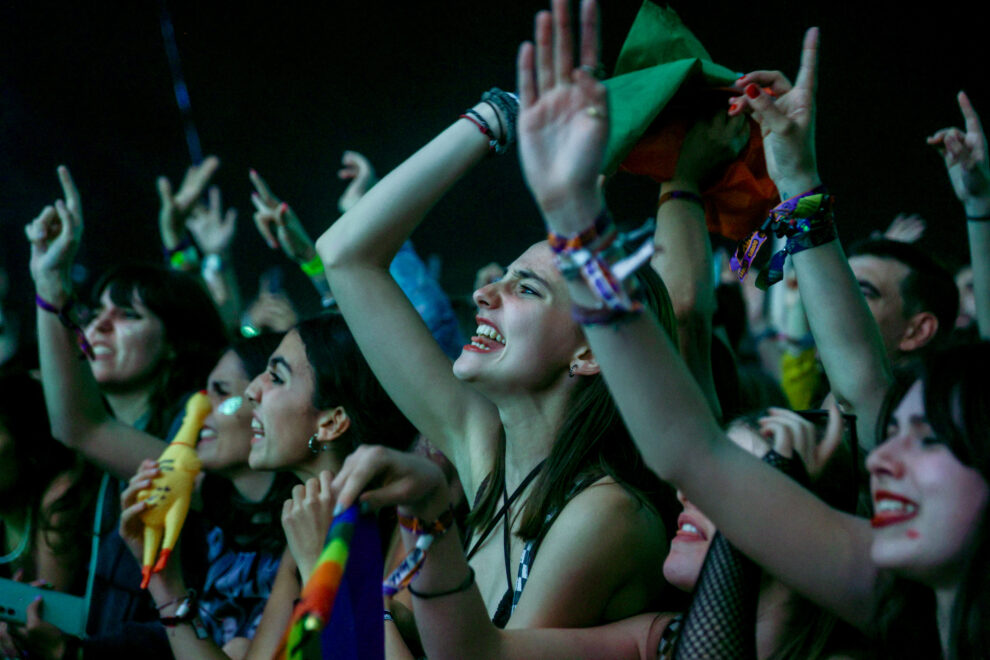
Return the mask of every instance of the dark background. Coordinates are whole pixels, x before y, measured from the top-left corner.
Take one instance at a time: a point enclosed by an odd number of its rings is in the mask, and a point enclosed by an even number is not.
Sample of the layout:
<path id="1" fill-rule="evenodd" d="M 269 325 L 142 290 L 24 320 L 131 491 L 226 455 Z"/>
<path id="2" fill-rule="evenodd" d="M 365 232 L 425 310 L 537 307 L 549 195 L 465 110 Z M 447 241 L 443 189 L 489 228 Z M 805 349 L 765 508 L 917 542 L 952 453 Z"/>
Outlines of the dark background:
<path id="1" fill-rule="evenodd" d="M 315 238 L 336 218 L 336 199 L 343 188 L 335 173 L 345 148 L 366 153 L 382 176 L 451 122 L 489 86 L 514 87 L 514 59 L 519 42 L 532 36 L 532 16 L 544 2 L 329 3 L 247 4 L 169 1 L 169 6 L 203 152 L 218 154 L 223 162 L 217 178 L 226 202 L 240 211 L 234 259 L 245 296 L 253 297 L 259 272 L 287 260 L 264 246 L 252 223 L 247 170 L 254 166 L 295 209 Z M 162 39 L 159 1 L 30 4 L 0 0 L 0 258 L 13 280 L 7 303 L 27 309 L 32 298 L 22 226 L 60 194 L 54 167 L 68 164 L 82 193 L 87 228 L 79 258 L 91 274 L 122 258 L 158 259 L 156 175 L 165 174 L 177 184 L 189 160 Z M 966 88 L 977 109 L 990 118 L 990 87 L 985 68 L 985 26 L 969 5 L 937 3 L 918 9 L 862 3 L 812 2 L 677 2 L 672 4 L 717 62 L 738 71 L 772 67 L 795 74 L 804 27 L 817 24 L 822 30 L 818 145 L 821 174 L 839 198 L 841 232 L 845 242 L 883 227 L 899 211 L 920 212 L 930 225 L 923 243 L 953 267 L 965 258 L 964 227 L 940 161 L 923 140 L 939 127 L 962 123 L 954 93 Z M 475 269 L 492 260 L 507 263 L 543 233 L 514 154 L 484 162 L 436 208 L 414 238 L 421 253 L 442 257 L 442 284 L 453 296 L 469 295 Z M 635 0 L 602 0 L 604 63 L 612 67 L 639 5 Z M 626 176 L 615 182 L 609 202 L 619 219 L 640 219 L 652 213 L 656 186 Z M 317 300 L 300 273 L 288 266 L 286 283 L 302 306 L 312 308 Z"/>

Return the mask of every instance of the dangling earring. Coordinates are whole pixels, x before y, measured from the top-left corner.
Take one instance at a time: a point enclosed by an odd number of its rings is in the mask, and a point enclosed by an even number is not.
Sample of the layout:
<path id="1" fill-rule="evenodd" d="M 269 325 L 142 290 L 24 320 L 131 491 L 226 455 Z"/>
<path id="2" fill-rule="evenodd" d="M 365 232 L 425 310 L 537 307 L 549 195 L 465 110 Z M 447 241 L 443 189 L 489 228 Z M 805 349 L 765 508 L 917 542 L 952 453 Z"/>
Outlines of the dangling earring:
<path id="1" fill-rule="evenodd" d="M 317 434 L 314 433 L 308 440 L 308 447 L 312 454 L 318 454 L 322 451 L 330 451 L 330 442 L 320 444 L 317 440 Z"/>
<path id="2" fill-rule="evenodd" d="M 575 375 L 575 369 L 574 365 L 570 365 L 568 373 L 569 377 L 573 378 Z"/>

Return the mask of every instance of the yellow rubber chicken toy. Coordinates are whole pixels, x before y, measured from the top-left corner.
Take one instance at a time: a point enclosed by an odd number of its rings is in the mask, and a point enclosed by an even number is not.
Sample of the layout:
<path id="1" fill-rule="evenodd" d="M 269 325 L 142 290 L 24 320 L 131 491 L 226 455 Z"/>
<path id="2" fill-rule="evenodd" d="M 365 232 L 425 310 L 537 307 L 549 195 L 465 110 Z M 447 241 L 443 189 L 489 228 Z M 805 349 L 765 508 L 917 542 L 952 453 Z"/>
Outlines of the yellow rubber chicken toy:
<path id="1" fill-rule="evenodd" d="M 196 451 L 199 433 L 205 419 L 212 409 L 206 392 L 197 392 L 187 402 L 183 423 L 172 441 L 158 459 L 158 466 L 161 474 L 153 480 L 150 487 L 138 493 L 137 501 L 147 501 L 147 508 L 139 515 L 145 526 L 141 588 L 147 588 L 152 572 L 159 572 L 164 568 L 175 545 L 189 509 L 195 479 L 200 472 L 201 462 Z M 157 553 L 161 543 L 161 553 Z"/>

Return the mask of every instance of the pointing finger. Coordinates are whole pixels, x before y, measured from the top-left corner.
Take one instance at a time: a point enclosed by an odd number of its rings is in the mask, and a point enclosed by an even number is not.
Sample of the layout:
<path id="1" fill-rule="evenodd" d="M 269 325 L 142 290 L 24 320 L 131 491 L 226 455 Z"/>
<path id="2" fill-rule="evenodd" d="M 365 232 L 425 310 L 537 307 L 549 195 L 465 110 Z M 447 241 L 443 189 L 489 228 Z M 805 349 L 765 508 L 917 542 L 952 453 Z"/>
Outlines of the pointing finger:
<path id="1" fill-rule="evenodd" d="M 812 27 L 807 30 L 804 40 L 801 59 L 801 63 L 795 86 L 806 89 L 814 93 L 817 88 L 817 73 L 819 38 L 819 31 L 817 27 Z"/>

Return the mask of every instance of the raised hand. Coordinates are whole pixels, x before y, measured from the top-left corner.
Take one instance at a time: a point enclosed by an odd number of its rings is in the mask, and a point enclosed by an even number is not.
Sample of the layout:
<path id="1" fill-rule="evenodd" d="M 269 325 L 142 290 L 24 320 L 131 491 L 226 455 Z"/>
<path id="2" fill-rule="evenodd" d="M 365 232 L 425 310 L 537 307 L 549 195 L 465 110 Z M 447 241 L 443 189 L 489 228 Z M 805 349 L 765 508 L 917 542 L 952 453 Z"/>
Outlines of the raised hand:
<path id="1" fill-rule="evenodd" d="M 347 459 L 332 483 L 337 503 L 336 510 L 341 511 L 359 501 L 376 510 L 386 506 L 398 506 L 411 515 L 434 518 L 449 506 L 450 500 L 445 477 L 439 467 L 429 459 L 375 445 L 361 445 Z"/>
<path id="2" fill-rule="evenodd" d="M 608 112 L 606 88 L 591 75 L 598 66 L 597 6 L 594 0 L 583 0 L 581 9 L 580 66 L 576 67 L 573 60 L 573 37 L 567 0 L 553 0 L 552 13 L 544 11 L 536 16 L 535 46 L 527 41 L 520 47 L 517 64 L 520 111 L 518 122 L 519 152 L 525 179 L 552 230 L 562 234 L 575 234 L 586 228 L 602 207 L 603 201 L 598 181 L 608 136 Z"/>
<path id="3" fill-rule="evenodd" d="M 351 181 L 338 201 L 338 210 L 342 213 L 347 213 L 365 193 L 378 182 L 378 178 L 372 165 L 366 157 L 356 151 L 345 151 L 342 158 L 342 167 L 338 172 L 338 178 Z"/>
<path id="4" fill-rule="evenodd" d="M 335 500 L 331 485 L 333 474 L 325 470 L 320 472 L 318 478 L 311 478 L 304 484 L 298 484 L 293 489 L 291 498 L 285 501 L 281 518 L 289 549 L 304 581 L 309 577 L 323 549 L 325 538 L 333 518 Z"/>
<path id="5" fill-rule="evenodd" d="M 237 210 L 232 207 L 224 213 L 222 203 L 220 189 L 216 186 L 211 186 L 209 190 L 209 206 L 203 206 L 200 202 L 194 205 L 186 224 L 194 239 L 204 254 L 223 254 L 228 250 L 236 230 L 236 224 Z"/>
<path id="6" fill-rule="evenodd" d="M 165 176 L 158 177 L 157 184 L 160 199 L 159 228 L 164 247 L 170 250 L 178 246 L 182 239 L 191 213 L 220 164 L 219 158 L 210 155 L 200 163 L 189 167 L 177 191 L 173 192 L 171 184 Z"/>
<path id="7" fill-rule="evenodd" d="M 30 270 L 38 295 L 59 308 L 70 298 L 72 289 L 70 270 L 82 236 L 83 221 L 80 197 L 67 166 L 60 165 L 57 169 L 65 200 L 57 200 L 54 205 L 45 207 L 39 215 L 25 227 L 26 236 L 31 244 Z"/>
<path id="8" fill-rule="evenodd" d="M 926 225 L 924 218 L 917 214 L 908 214 L 900 213 L 895 217 L 882 235 L 884 239 L 907 243 L 912 243 L 918 240 L 925 231 Z"/>
<path id="9" fill-rule="evenodd" d="M 965 122 L 965 132 L 955 127 L 941 129 L 927 139 L 928 144 L 934 147 L 943 158 L 954 190 L 958 199 L 963 203 L 967 215 L 971 217 L 982 217 L 990 214 L 990 159 L 988 155 L 987 140 L 979 118 L 965 92 L 959 92 L 957 99 Z"/>
<path id="10" fill-rule="evenodd" d="M 777 408 L 770 408 L 767 416 L 760 419 L 759 424 L 762 435 L 767 438 L 777 453 L 788 458 L 797 453 L 813 481 L 824 469 L 841 442 L 843 426 L 840 412 L 834 402 L 830 405 L 828 424 L 820 440 L 817 426 L 793 411 Z"/>
<path id="11" fill-rule="evenodd" d="M 289 258 L 299 263 L 306 263 L 316 256 L 315 245 L 297 216 L 287 203 L 281 201 L 273 195 L 269 187 L 256 171 L 251 170 L 249 175 L 256 192 L 252 193 L 252 201 L 256 209 L 254 220 L 258 230 L 271 249 L 281 248 Z"/>
<path id="12" fill-rule="evenodd" d="M 783 198 L 794 196 L 819 185 L 815 147 L 815 98 L 817 87 L 818 28 L 809 28 L 804 37 L 800 69 L 794 86 L 779 72 L 756 71 L 743 77 L 735 83 L 744 90 L 744 95 L 734 98 L 729 114 L 748 113 L 760 124 L 768 170 Z M 760 87 L 768 87 L 772 93 L 768 93 Z"/>

